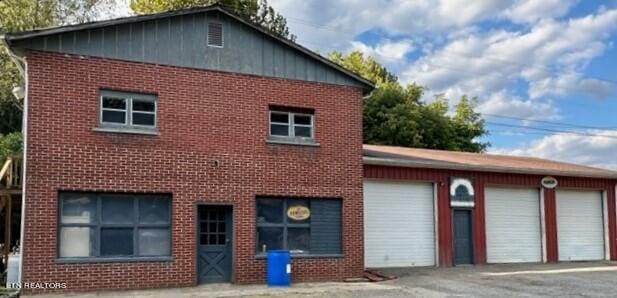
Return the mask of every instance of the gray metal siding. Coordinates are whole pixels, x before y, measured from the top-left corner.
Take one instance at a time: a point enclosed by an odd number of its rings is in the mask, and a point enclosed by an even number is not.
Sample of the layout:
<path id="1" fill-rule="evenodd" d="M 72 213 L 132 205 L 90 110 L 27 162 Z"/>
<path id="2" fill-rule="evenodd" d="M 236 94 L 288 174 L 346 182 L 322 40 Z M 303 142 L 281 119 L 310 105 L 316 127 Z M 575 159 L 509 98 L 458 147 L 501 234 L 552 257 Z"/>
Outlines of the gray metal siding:
<path id="1" fill-rule="evenodd" d="M 363 87 L 361 83 L 323 63 L 312 58 L 307 55 L 226 16 L 215 12 L 200 13 L 112 26 L 101 29 L 89 29 L 34 38 L 15 42 L 16 47 L 81 55 L 150 63 L 215 70 L 274 77 L 320 82 L 359 87 Z M 207 25 L 209 21 L 221 22 L 223 26 L 223 36 L 224 48 L 207 46 Z"/>
<path id="2" fill-rule="evenodd" d="M 342 239 L 342 234 L 341 230 L 342 226 L 341 216 L 342 218 L 341 200 L 317 199 L 311 201 L 311 243 L 310 248 L 311 254 L 342 254 L 342 249 L 341 245 Z"/>

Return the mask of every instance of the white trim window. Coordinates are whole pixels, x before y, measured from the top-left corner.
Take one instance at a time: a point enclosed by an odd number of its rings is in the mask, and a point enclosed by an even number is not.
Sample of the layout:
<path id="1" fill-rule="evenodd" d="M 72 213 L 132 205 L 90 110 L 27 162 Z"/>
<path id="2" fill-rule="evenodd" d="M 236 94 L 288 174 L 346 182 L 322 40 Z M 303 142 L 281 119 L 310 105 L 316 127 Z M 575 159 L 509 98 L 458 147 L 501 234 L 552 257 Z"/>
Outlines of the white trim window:
<path id="1" fill-rule="evenodd" d="M 156 124 L 157 112 L 157 103 L 156 96 L 148 94 L 143 94 L 105 90 L 101 90 L 100 95 L 100 105 L 99 126 L 105 128 L 111 128 L 133 130 L 155 130 L 157 126 Z"/>
<path id="2" fill-rule="evenodd" d="M 285 138 L 289 139 L 312 140 L 314 139 L 314 114 L 307 112 L 294 112 L 288 111 L 270 110 L 269 117 L 269 136 L 272 138 Z"/>

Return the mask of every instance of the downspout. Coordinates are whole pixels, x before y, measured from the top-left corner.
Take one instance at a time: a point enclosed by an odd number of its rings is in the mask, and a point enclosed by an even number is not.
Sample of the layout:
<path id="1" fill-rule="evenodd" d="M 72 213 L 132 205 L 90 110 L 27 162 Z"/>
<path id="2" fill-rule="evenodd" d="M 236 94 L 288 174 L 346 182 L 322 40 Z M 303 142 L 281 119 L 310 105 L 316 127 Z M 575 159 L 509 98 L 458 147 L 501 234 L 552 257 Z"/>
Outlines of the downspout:
<path id="1" fill-rule="evenodd" d="M 6 38 L 6 36 L 1 36 L 1 40 L 5 45 L 9 56 L 19 70 L 20 74 L 24 77 L 25 93 L 23 101 L 22 128 L 23 145 L 22 164 L 22 192 L 20 232 L 19 255 L 19 265 L 18 282 L 21 286 L 22 281 L 23 269 L 24 238 L 25 222 L 26 198 L 26 172 L 27 154 L 28 108 L 28 86 L 27 63 L 26 59 L 17 55 L 11 48 L 9 41 Z"/>

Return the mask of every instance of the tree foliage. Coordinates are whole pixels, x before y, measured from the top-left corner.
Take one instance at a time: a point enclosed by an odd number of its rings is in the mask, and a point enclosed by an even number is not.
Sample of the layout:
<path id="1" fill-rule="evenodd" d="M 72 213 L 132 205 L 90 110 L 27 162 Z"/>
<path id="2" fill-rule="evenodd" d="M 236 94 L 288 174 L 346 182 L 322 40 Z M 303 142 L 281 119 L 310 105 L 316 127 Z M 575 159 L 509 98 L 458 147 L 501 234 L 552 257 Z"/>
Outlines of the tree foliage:
<path id="1" fill-rule="evenodd" d="M 239 15 L 281 36 L 295 41 L 295 36 L 290 33 L 287 24 L 287 19 L 278 13 L 268 4 L 267 0 L 131 0 L 130 5 L 131 9 L 138 14 L 163 12 L 166 11 L 218 4 L 227 8 Z"/>
<path id="2" fill-rule="evenodd" d="M 336 52 L 330 54 L 328 58 L 376 83 L 377 89 L 368 97 L 364 101 L 363 123 L 364 143 L 460 151 L 477 152 L 483 152 L 489 144 L 477 140 L 487 134 L 482 117 L 474 110 L 478 99 L 462 96 L 451 112 L 446 98 L 439 96 L 427 103 L 422 100 L 425 91 L 424 87 L 414 84 L 403 87 L 393 74 L 371 57 L 364 57 L 362 53 L 356 51 L 346 55 Z"/>
<path id="3" fill-rule="evenodd" d="M 96 17 L 107 8 L 114 4 L 114 0 L 0 0 L 0 34 L 24 31 L 45 27 L 88 21 Z M 14 141 L 19 139 L 12 133 L 20 131 L 22 119 L 22 103 L 16 99 L 12 93 L 13 88 L 24 84 L 23 78 L 18 69 L 10 57 L 4 44 L 0 42 L 0 137 L 4 141 L 0 141 L 0 153 L 9 150 L 16 150 Z"/>
<path id="4" fill-rule="evenodd" d="M 21 155 L 22 151 L 22 142 L 23 144 L 22 134 L 19 132 L 15 132 L 2 136 L 0 134 L 0 168 L 7 157 L 12 156 Z"/>
<path id="5" fill-rule="evenodd" d="M 397 77 L 380 64 L 372 57 L 364 57 L 363 53 L 355 50 L 347 55 L 343 55 L 340 51 L 333 51 L 328 56 L 329 59 L 338 64 L 348 69 L 361 75 L 379 85 L 387 83 L 393 83 L 397 81 Z"/>

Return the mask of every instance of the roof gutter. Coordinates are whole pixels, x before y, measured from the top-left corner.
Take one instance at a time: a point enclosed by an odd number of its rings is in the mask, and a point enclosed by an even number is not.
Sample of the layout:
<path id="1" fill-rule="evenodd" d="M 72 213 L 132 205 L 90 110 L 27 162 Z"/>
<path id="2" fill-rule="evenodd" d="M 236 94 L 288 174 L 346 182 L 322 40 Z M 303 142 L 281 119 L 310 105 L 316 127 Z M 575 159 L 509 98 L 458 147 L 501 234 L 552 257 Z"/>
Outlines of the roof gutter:
<path id="1" fill-rule="evenodd" d="M 579 172 L 563 171 L 551 171 L 549 172 L 526 168 L 518 168 L 491 166 L 483 166 L 444 162 L 413 160 L 408 160 L 395 158 L 373 157 L 363 156 L 363 165 L 371 165 L 390 166 L 414 168 L 436 169 L 470 171 L 476 171 L 496 173 L 507 173 L 518 174 L 537 175 L 544 176 L 548 175 L 572 177 L 588 178 L 617 179 L 617 174 L 613 175 L 591 174 L 584 174 Z"/>

